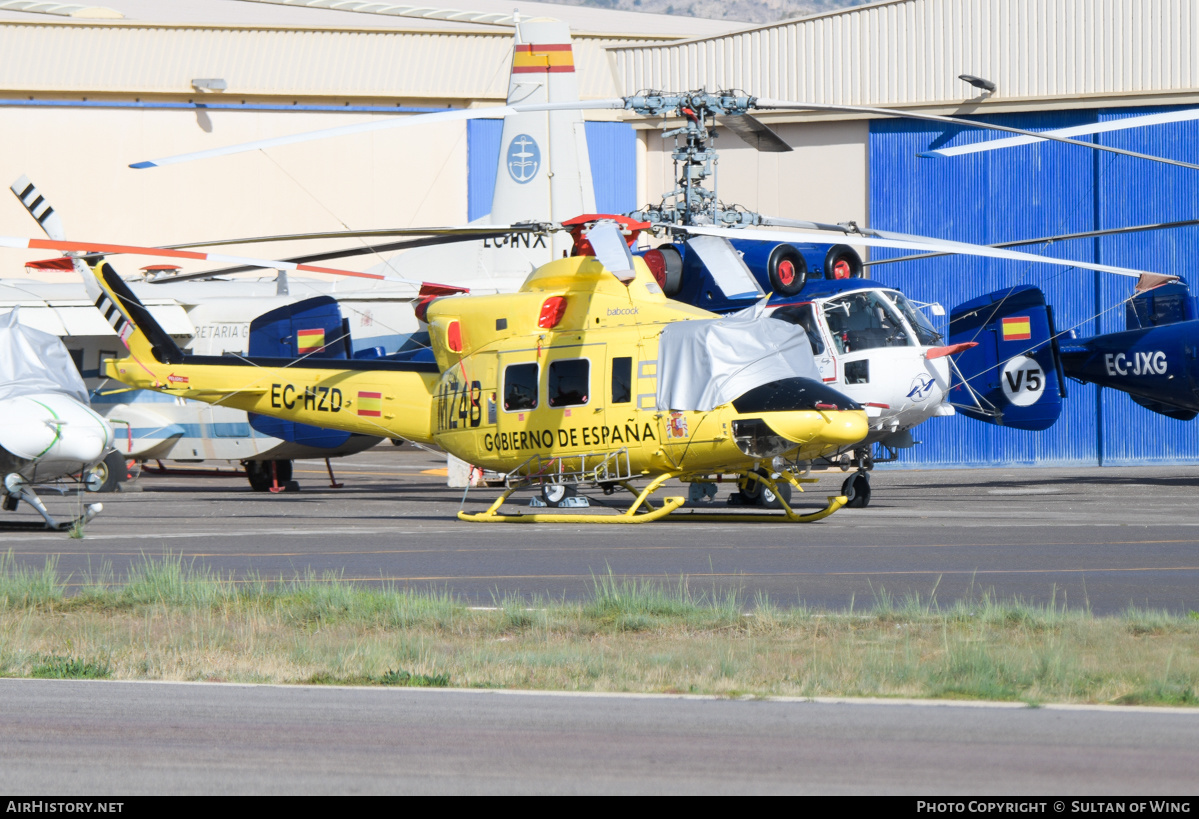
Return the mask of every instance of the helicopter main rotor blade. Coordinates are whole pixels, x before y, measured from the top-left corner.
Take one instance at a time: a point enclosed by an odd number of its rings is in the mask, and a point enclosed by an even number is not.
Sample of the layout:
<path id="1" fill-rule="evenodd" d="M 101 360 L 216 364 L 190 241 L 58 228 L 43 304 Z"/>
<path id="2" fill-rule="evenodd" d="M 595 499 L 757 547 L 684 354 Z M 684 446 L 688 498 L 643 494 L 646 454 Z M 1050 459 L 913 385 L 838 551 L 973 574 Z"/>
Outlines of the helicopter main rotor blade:
<path id="1" fill-rule="evenodd" d="M 1198 226 L 1199 219 L 1144 225 L 1048 236 L 1025 240 L 1021 240 L 989 244 L 990 247 L 1002 248 L 1036 244 L 1047 244 L 1076 239 L 1093 238 L 1113 235 Z M 923 253 L 892 258 L 867 261 L 862 262 L 864 266 L 871 266 L 953 255 L 948 253 Z"/>
<path id="2" fill-rule="evenodd" d="M 926 151 L 918 155 L 922 157 L 949 157 L 984 152 L 1034 143 L 1042 141 L 1049 135 L 1060 137 L 1070 137 L 1123 130 L 1152 125 L 1191 121 L 1199 119 L 1199 109 L 1184 110 L 1138 116 L 1047 131 L 1034 136 L 1021 136 L 992 140 L 947 148 Z"/>
<path id="3" fill-rule="evenodd" d="M 981 245 L 885 231 L 862 229 L 860 233 L 852 227 L 842 227 L 837 238 L 845 243 L 876 247 L 887 247 L 962 254 L 1061 266 L 1082 268 L 1137 278 L 1141 284 L 1150 281 L 1160 284 L 1162 279 L 1170 281 L 1177 280 L 1177 276 L 1166 276 L 1146 271 L 1065 259 L 1057 259 L 1023 252 L 1000 249 Z M 745 230 L 699 226 L 682 226 L 666 223 L 657 223 L 654 227 L 680 233 L 719 236 L 730 238 L 745 238 Z M 829 243 L 829 232 L 810 230 L 770 231 L 769 238 L 785 241 Z"/>
<path id="4" fill-rule="evenodd" d="M 90 242 L 66 241 L 0 236 L 0 247 L 19 249 L 42 249 L 77 252 L 89 255 L 100 255 L 121 254 L 202 260 L 248 265 L 265 269 L 292 270 L 330 274 L 334 275 L 402 282 L 418 286 L 424 283 L 405 278 L 316 266 L 279 260 L 267 260 L 248 257 L 206 253 L 184 250 Z"/>
<path id="5" fill-rule="evenodd" d="M 510 234 L 499 232 L 490 234 L 463 236 L 435 236 L 422 239 L 408 240 L 378 245 L 364 246 L 297 257 L 292 257 L 283 261 L 301 264 L 339 258 L 446 244 L 505 236 Z M 262 269 L 259 265 L 244 265 L 202 272 L 166 276 L 154 279 L 147 279 L 148 284 L 167 284 L 185 281 L 199 280 Z"/>
<path id="6" fill-rule="evenodd" d="M 774 130 L 750 114 L 741 115 L 724 115 L 719 118 L 720 123 L 726 127 L 749 145 L 763 152 L 792 152 L 792 147 L 779 136 Z"/>
<path id="7" fill-rule="evenodd" d="M 1008 126 L 1003 126 L 969 119 L 874 107 L 814 103 L 763 98 L 755 98 L 754 107 L 799 110 L 838 111 L 872 114 L 896 118 L 905 118 L 959 125 L 1018 134 L 1036 140 L 1047 140 L 1082 146 L 1094 150 L 1098 150 L 1199 170 L 1199 165 L 1092 143 L 1061 136 L 1054 136 L 1052 131 L 1038 133 Z"/>
<path id="8" fill-rule="evenodd" d="M 172 249 L 184 249 L 198 247 L 343 238 L 379 238 L 395 236 L 439 236 L 462 237 L 454 240 L 465 241 L 475 238 L 482 239 L 508 234 L 545 231 L 551 228 L 551 224 L 530 222 L 505 225 L 477 225 L 441 227 L 335 231 L 241 238 L 189 243 L 163 246 Z"/>
<path id="9" fill-rule="evenodd" d="M 615 98 L 582 102 L 531 103 L 476 109 L 458 109 L 442 112 L 397 117 L 274 138 L 130 164 L 129 168 L 142 169 L 174 164 L 332 137 L 432 123 L 500 118 L 515 113 L 580 110 L 625 109 L 625 100 Z"/>

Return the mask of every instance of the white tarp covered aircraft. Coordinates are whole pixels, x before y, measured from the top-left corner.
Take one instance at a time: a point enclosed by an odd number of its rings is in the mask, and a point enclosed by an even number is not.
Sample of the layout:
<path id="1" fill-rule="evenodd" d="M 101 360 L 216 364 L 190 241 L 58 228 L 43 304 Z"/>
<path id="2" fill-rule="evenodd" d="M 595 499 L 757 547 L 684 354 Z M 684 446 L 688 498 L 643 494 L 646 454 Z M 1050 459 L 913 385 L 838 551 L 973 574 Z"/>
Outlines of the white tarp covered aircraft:
<path id="1" fill-rule="evenodd" d="M 41 515 L 47 528 L 62 530 L 92 519 L 103 507 L 98 503 L 87 505 L 76 518 L 63 521 L 50 514 L 34 487 L 76 477 L 94 491 L 116 479 L 113 469 L 125 466 L 120 456 L 112 457 L 113 427 L 87 405 L 87 390 L 62 342 L 55 336 L 20 324 L 18 309 L 0 315 L 0 503 L 6 511 L 15 511 L 23 499 Z"/>

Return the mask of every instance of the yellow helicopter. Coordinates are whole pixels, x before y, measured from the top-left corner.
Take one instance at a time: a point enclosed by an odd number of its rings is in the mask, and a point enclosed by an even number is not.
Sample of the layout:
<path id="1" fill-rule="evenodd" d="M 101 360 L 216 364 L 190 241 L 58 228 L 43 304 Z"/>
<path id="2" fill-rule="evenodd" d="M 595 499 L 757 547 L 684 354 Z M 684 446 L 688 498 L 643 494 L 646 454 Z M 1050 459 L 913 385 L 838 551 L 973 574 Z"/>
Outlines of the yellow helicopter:
<path id="1" fill-rule="evenodd" d="M 725 318 L 666 298 L 645 263 L 628 251 L 638 232 L 650 226 L 621 217 L 590 215 L 562 223 L 575 235 L 575 254 L 535 269 L 518 292 L 498 295 L 442 297 L 424 306 L 435 361 L 292 359 L 191 356 L 181 352 L 110 266 L 101 260 L 92 271 L 105 292 L 97 306 L 123 315 L 129 358 L 107 361 L 107 374 L 129 385 L 322 427 L 433 443 L 466 462 L 505 474 L 507 488 L 485 513 L 458 515 L 468 521 L 641 523 L 666 517 L 685 503 L 684 497 L 666 497 L 656 506 L 649 498 L 670 478 L 699 485 L 701 497 L 714 481 L 729 480 L 773 498 L 782 515 L 736 513 L 705 515 L 704 519 L 819 520 L 846 504 L 845 496 L 830 496 L 824 508 L 804 514 L 790 506 L 791 489 L 803 490 L 799 464 L 859 442 L 868 432 L 867 413 L 849 398 L 823 384 L 815 364 L 803 328 L 750 312 Z M 500 514 L 500 507 L 519 488 L 539 488 L 546 506 L 571 506 L 578 486 L 600 486 L 608 495 L 625 488 L 636 498 L 621 514 Z M 718 238 L 708 250 L 712 264 L 741 263 L 731 247 Z"/>

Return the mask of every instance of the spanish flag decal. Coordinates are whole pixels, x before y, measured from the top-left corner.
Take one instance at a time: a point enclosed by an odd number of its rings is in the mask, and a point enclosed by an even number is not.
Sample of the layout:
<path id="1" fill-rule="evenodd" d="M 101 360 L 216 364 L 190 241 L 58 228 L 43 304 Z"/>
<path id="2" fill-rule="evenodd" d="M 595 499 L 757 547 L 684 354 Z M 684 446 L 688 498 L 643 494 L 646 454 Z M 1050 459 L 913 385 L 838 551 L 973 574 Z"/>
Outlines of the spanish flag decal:
<path id="1" fill-rule="evenodd" d="M 516 45 L 511 73 L 547 73 L 574 72 L 572 45 L 568 44 L 536 44 Z"/>
<path id="2" fill-rule="evenodd" d="M 357 415 L 368 417 L 381 417 L 382 403 L 382 394 L 379 392 L 358 391 L 357 406 Z"/>
<path id="3" fill-rule="evenodd" d="M 319 329 L 297 330 L 297 353 L 302 355 L 318 351 L 324 347 L 325 341 L 324 329 Z"/>
<path id="4" fill-rule="evenodd" d="M 1002 341 L 1008 341 L 1027 340 L 1031 339 L 1031 330 L 1030 319 L 1027 315 L 1022 317 L 1010 317 L 1002 319 Z"/>

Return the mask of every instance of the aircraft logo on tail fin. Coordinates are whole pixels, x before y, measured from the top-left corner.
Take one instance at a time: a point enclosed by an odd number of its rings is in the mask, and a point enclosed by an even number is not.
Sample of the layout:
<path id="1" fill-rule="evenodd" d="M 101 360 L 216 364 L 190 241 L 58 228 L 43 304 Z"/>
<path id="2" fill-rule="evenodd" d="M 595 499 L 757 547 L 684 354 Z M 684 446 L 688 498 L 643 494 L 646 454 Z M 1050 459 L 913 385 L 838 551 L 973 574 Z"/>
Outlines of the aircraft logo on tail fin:
<path id="1" fill-rule="evenodd" d="M 516 182 L 523 184 L 531 180 L 536 174 L 540 166 L 540 151 L 535 141 L 529 136 L 525 134 L 520 134 L 512 140 L 508 148 L 507 163 L 509 173 Z"/>

